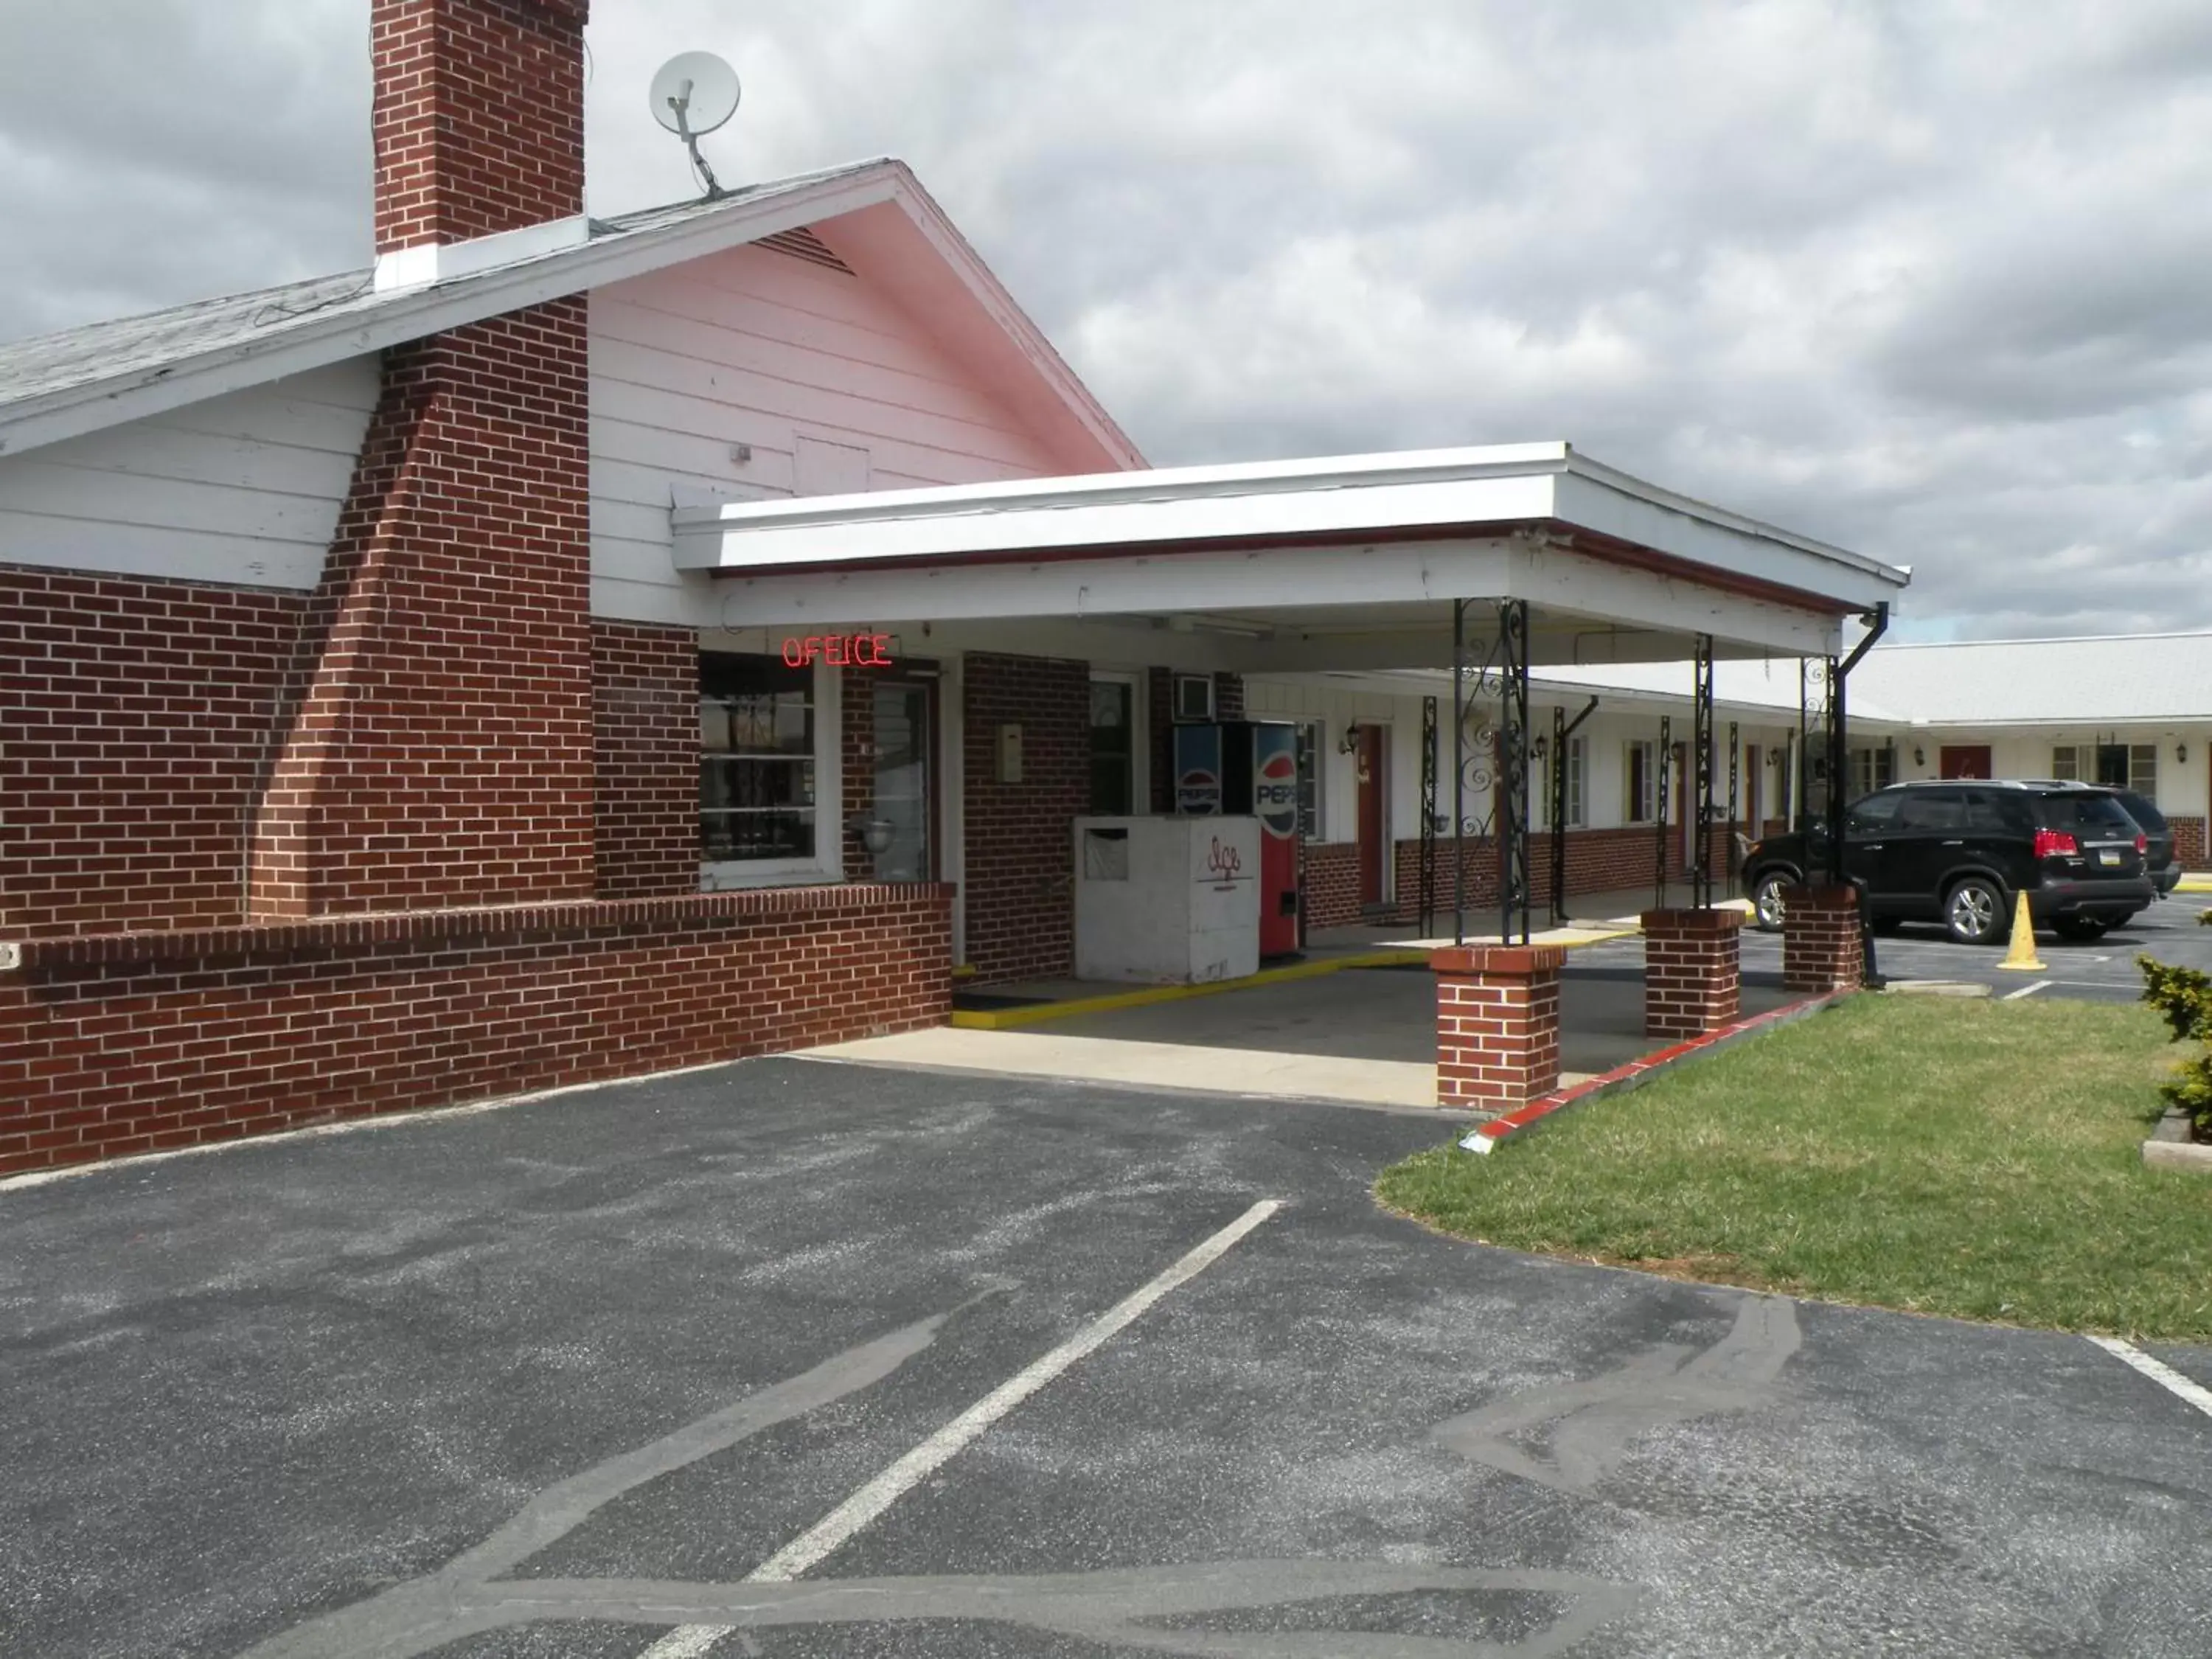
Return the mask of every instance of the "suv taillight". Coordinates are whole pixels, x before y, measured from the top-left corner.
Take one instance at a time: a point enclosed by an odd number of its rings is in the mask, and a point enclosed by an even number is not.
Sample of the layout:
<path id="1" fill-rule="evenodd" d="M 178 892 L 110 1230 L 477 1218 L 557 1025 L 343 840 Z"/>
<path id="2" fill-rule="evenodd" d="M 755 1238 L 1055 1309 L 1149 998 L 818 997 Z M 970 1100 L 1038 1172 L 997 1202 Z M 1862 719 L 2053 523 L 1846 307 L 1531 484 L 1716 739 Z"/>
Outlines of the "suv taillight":
<path id="1" fill-rule="evenodd" d="M 2038 860 L 2060 856 L 2079 856 L 2079 848 L 2075 838 L 2072 834 L 2048 830 L 2039 830 L 2034 836 L 2033 854 Z"/>
<path id="2" fill-rule="evenodd" d="M 2147 854 L 2148 844 L 2147 836 L 2140 832 L 2135 839 L 2135 848 L 2139 855 Z"/>

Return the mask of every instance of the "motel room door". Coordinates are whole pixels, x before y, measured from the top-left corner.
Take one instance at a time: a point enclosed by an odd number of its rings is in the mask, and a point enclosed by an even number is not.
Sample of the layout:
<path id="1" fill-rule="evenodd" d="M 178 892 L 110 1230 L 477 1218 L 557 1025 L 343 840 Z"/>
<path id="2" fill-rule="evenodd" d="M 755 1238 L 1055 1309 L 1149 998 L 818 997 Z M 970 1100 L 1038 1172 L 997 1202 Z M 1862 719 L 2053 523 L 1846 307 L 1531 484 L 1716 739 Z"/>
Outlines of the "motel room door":
<path id="1" fill-rule="evenodd" d="M 927 680 L 878 679 L 872 683 L 874 755 L 872 817 L 890 825 L 890 844 L 872 857 L 872 879 L 885 882 L 921 882 L 934 879 L 937 867 L 935 819 L 936 686 Z"/>
<path id="2" fill-rule="evenodd" d="M 1358 870 L 1358 901 L 1363 909 L 1382 908 L 1387 900 L 1387 860 L 1389 856 L 1385 767 L 1387 726 L 1365 722 L 1358 726 L 1355 754 L 1357 794 L 1357 853 Z"/>
<path id="3" fill-rule="evenodd" d="M 1991 777 L 1992 752 L 1990 745 L 1942 745 L 1939 752 L 1939 773 L 1942 780 L 1988 780 Z"/>

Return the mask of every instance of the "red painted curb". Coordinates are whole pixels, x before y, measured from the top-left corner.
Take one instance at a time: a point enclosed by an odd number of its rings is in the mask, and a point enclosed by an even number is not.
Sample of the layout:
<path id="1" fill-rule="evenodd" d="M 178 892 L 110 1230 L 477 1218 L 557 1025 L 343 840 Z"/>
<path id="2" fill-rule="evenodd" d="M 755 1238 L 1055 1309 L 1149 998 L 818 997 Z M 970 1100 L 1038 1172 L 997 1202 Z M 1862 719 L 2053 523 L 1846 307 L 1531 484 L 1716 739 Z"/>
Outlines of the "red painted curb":
<path id="1" fill-rule="evenodd" d="M 1565 1108 L 1638 1087 L 1657 1073 L 1689 1060 L 1703 1057 L 1737 1042 L 1823 1011 L 1858 993 L 1855 989 L 1832 992 L 1790 1003 L 1644 1056 L 1571 1087 L 1553 1091 L 1519 1109 L 1485 1122 L 1459 1141 L 1462 1149 L 1487 1154 L 1510 1136 L 1537 1125 Z"/>

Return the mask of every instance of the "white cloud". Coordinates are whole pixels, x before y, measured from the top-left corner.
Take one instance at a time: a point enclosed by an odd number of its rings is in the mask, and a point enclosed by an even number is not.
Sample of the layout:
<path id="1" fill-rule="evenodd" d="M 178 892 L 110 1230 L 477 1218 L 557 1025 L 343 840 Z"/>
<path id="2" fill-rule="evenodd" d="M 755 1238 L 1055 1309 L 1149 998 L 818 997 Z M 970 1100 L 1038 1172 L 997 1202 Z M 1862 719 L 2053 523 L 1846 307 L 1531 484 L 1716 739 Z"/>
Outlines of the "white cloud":
<path id="1" fill-rule="evenodd" d="M 2195 0 L 1399 0 L 1388 9 L 1304 0 L 596 0 L 589 111 L 592 208 L 605 213 L 689 193 L 687 167 L 642 107 L 650 71 L 679 49 L 721 51 L 745 77 L 745 106 L 709 149 L 727 181 L 885 152 L 903 155 L 1158 461 L 1561 436 L 1631 471 L 1915 567 L 1914 626 L 1967 634 L 2212 623 L 2212 10 Z M 363 262 L 367 250 L 366 0 L 114 0 L 0 14 L 0 324 L 8 336 Z M 104 120 L 85 120 L 77 65 L 101 64 Z"/>

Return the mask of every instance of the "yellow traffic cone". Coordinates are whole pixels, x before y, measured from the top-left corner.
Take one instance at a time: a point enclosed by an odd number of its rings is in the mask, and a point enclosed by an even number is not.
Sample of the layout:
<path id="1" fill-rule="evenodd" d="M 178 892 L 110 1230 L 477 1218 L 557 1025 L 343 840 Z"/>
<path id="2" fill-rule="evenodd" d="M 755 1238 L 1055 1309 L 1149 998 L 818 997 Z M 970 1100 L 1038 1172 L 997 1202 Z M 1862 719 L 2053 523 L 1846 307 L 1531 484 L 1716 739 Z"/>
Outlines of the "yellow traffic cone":
<path id="1" fill-rule="evenodd" d="M 2044 972 L 2046 965 L 2037 957 L 2032 918 L 2027 893 L 2022 890 L 2017 896 L 2015 911 L 2007 956 L 1999 966 L 2002 970 Z"/>

